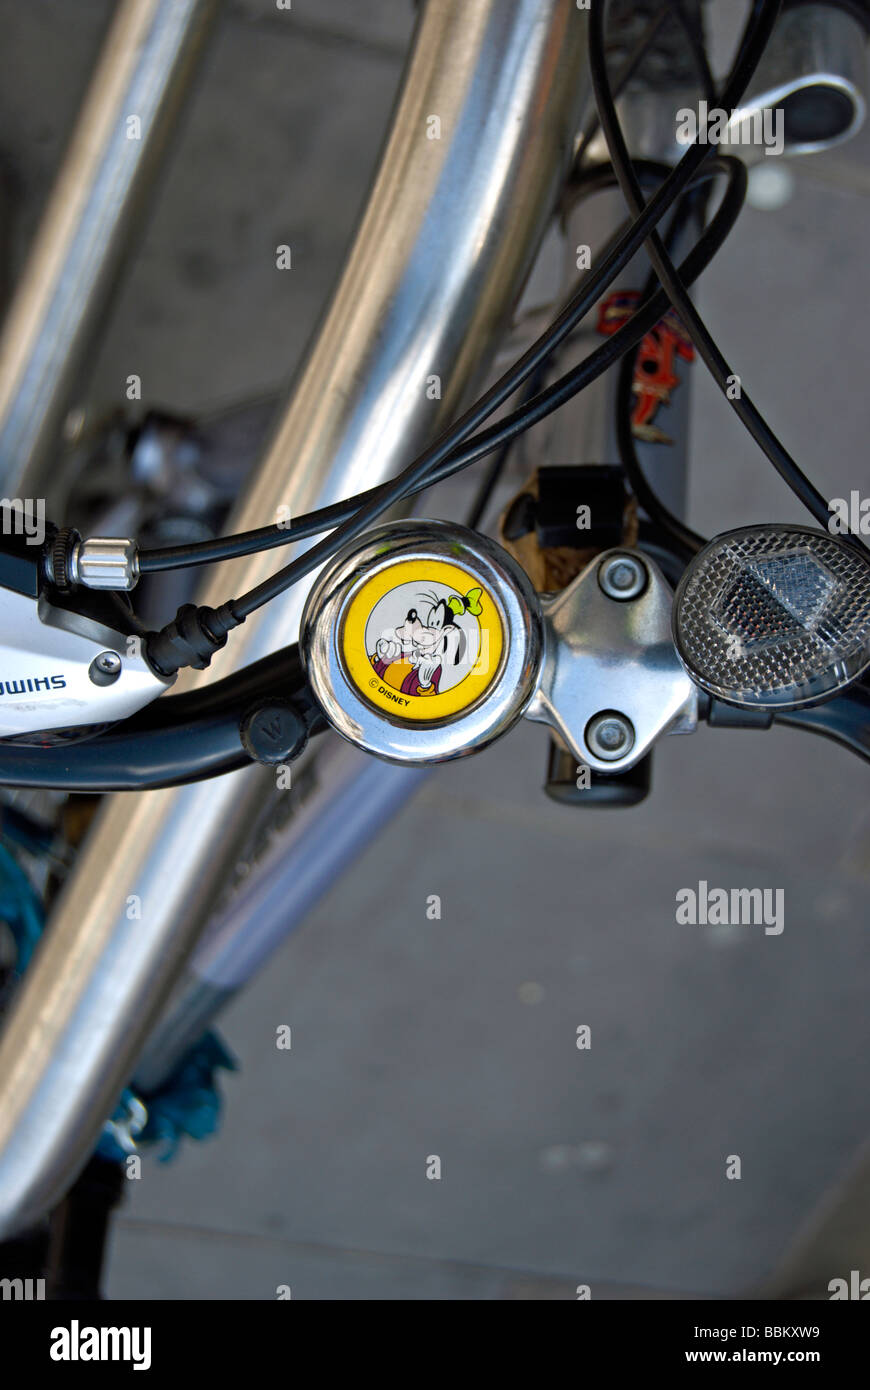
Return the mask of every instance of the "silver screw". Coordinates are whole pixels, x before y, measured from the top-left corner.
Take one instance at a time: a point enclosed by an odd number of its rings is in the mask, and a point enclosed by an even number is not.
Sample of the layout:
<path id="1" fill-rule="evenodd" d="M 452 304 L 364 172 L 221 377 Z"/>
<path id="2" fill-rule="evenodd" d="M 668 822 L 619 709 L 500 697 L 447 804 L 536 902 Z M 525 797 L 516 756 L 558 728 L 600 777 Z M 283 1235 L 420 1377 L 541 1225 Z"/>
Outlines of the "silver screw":
<path id="1" fill-rule="evenodd" d="M 121 659 L 117 653 L 112 651 L 104 651 L 96 656 L 91 663 L 89 669 L 89 678 L 94 684 L 105 686 L 113 683 L 120 675 L 122 666 Z"/>
<path id="2" fill-rule="evenodd" d="M 630 720 L 624 714 L 614 711 L 605 711 L 593 717 L 587 726 L 585 735 L 587 746 L 596 757 L 603 761 L 619 761 L 629 754 L 635 740 L 635 733 Z"/>
<path id="3" fill-rule="evenodd" d="M 633 555 L 625 553 L 617 553 L 605 559 L 599 569 L 599 584 L 605 595 L 619 601 L 626 601 L 637 597 L 646 589 L 647 573 L 644 563 Z"/>

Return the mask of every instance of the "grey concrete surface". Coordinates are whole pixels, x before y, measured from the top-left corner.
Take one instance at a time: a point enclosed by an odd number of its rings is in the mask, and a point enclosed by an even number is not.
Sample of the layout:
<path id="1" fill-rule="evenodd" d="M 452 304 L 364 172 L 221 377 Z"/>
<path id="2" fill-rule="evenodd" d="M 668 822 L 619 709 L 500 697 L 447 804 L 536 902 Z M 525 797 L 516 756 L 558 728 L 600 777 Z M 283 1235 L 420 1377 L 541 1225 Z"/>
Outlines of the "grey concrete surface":
<path id="1" fill-rule="evenodd" d="M 631 813 L 570 812 L 542 797 L 546 736 L 527 725 L 482 756 L 441 768 L 222 1020 L 242 1070 L 225 1082 L 226 1118 L 216 1141 L 186 1147 L 173 1166 L 147 1162 L 116 1226 L 109 1268 L 110 1297 L 271 1299 L 284 1284 L 296 1299 L 574 1298 L 581 1282 L 597 1297 L 735 1293 L 767 1280 L 818 1203 L 868 1139 L 870 1111 L 866 1082 L 870 833 L 865 768 L 836 747 L 800 734 L 707 732 L 666 742 L 657 752 L 653 797 Z M 148 402 L 196 412 L 286 384 L 335 277 L 373 166 L 411 28 L 406 0 L 295 0 L 289 15 L 264 0 L 234 0 L 223 23 L 139 256 L 97 358 L 88 401 L 116 405 L 128 371 L 140 373 Z M 867 488 L 868 135 L 848 147 L 794 166 L 795 196 L 776 214 L 749 209 L 702 285 L 700 305 L 746 385 L 827 496 Z M 23 255 L 111 4 L 0 0 L 0 151 L 19 185 L 16 257 Z M 757 519 L 796 520 L 799 509 L 697 367 L 693 408 L 691 521 L 708 532 Z M 674 894 L 704 878 L 713 886 L 783 888 L 785 931 L 677 926 Z M 275 287 L 273 246 L 291 241 L 300 267 Z M 439 504 L 459 516 L 464 492 L 454 483 Z M 292 1050 L 275 1049 L 278 1025 L 292 1026 Z M 591 1026 L 591 1050 L 576 1049 L 576 1028 Z M 740 1181 L 725 1177 L 728 1155 L 742 1158 Z M 441 896 L 441 920 L 426 917 L 429 895 Z M 441 1158 L 441 1181 L 426 1178 L 429 1156 Z"/>

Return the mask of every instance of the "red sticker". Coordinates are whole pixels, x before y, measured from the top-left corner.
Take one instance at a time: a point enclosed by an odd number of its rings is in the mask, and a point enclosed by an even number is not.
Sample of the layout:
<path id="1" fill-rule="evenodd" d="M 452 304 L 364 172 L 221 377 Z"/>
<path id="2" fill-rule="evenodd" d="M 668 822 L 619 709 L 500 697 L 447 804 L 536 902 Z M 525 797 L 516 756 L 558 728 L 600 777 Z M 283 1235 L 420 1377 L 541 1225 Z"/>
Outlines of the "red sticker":
<path id="1" fill-rule="evenodd" d="M 632 432 L 634 436 L 647 442 L 672 444 L 673 440 L 653 422 L 661 405 L 669 405 L 672 391 L 678 387 L 681 379 L 674 369 L 677 357 L 689 362 L 694 360 L 694 347 L 675 312 L 671 310 L 643 339 L 638 350 L 633 385 L 635 403 L 632 415 Z M 599 307 L 597 330 L 602 336 L 611 336 L 632 316 L 640 297 L 639 290 L 613 292 Z"/>

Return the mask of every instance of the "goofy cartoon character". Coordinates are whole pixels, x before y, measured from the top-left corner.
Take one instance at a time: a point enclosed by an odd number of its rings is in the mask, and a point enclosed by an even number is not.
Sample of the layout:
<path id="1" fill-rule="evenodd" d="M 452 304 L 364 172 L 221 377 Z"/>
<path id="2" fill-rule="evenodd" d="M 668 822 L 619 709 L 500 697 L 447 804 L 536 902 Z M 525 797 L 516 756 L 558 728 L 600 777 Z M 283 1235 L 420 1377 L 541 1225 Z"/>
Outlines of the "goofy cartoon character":
<path id="1" fill-rule="evenodd" d="M 453 594 L 445 599 L 429 593 L 419 596 L 426 607 L 409 609 L 403 622 L 378 640 L 375 653 L 370 658 L 375 671 L 384 682 L 405 695 L 418 696 L 431 696 L 439 693 L 445 665 L 459 665 L 465 657 L 467 638 L 455 618 L 466 612 L 476 616 L 481 614 L 481 588 L 473 588 L 464 596 Z"/>

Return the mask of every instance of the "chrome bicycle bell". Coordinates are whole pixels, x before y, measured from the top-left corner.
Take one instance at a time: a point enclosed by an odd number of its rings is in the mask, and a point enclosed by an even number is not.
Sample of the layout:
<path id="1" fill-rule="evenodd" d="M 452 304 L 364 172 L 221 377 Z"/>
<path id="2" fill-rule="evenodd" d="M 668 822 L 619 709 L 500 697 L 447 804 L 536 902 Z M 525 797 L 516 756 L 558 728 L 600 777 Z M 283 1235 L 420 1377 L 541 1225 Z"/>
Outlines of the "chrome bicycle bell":
<path id="1" fill-rule="evenodd" d="M 536 689 L 542 660 L 542 618 L 539 600 L 526 574 L 504 550 L 481 535 L 449 522 L 412 520 L 383 524 L 341 550 L 322 572 L 309 594 L 301 624 L 301 648 L 312 689 L 327 718 L 340 734 L 363 749 L 394 762 L 414 764 L 436 763 L 479 750 L 508 729 L 522 714 Z"/>

